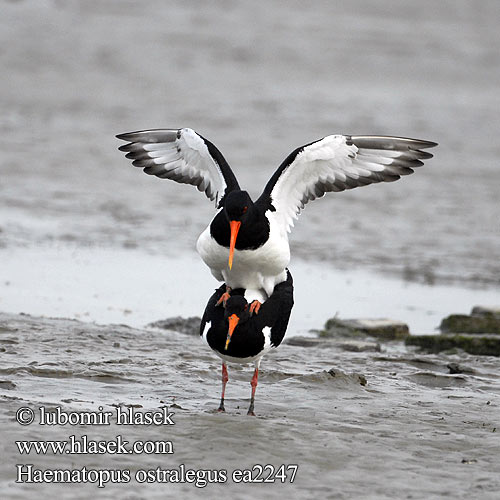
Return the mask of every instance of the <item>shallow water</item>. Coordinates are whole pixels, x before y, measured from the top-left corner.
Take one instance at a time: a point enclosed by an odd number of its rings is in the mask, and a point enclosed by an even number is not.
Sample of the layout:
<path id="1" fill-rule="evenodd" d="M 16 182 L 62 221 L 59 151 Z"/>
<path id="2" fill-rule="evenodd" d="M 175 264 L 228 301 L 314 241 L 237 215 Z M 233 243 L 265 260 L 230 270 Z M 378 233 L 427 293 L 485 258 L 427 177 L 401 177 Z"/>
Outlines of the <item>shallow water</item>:
<path id="1" fill-rule="evenodd" d="M 252 196 L 257 196 L 274 169 L 295 147 L 331 133 L 393 134 L 437 141 L 435 157 L 408 179 L 328 196 L 307 207 L 290 236 L 296 301 L 287 335 L 304 334 L 337 313 L 342 317 L 390 317 L 408 322 L 413 333 L 431 333 L 450 312 L 468 313 L 474 304 L 498 305 L 500 226 L 498 143 L 500 88 L 500 4 L 494 1 L 348 2 L 316 2 L 306 10 L 302 2 L 160 2 L 48 0 L 3 2 L 0 29 L 2 75 L 0 106 L 0 312 L 0 497 L 14 499 L 32 496 L 131 498 L 210 497 L 223 492 L 235 499 L 259 496 L 301 498 L 498 498 L 500 471 L 498 429 L 498 359 L 465 355 L 422 355 L 397 344 L 383 344 L 381 353 L 351 353 L 336 348 L 284 346 L 264 359 L 257 394 L 256 419 L 246 418 L 252 368 L 230 367 L 226 415 L 212 413 L 220 398 L 219 360 L 196 338 L 144 328 L 148 322 L 175 315 L 200 315 L 216 283 L 194 252 L 195 240 L 213 215 L 213 207 L 194 189 L 143 175 L 122 157 L 114 134 L 145 128 L 190 126 L 216 143 Z M 15 485 L 15 464 L 28 459 L 38 467 L 165 468 L 225 469 L 298 463 L 299 470 L 294 484 L 222 484 L 200 489 L 191 484 L 111 485 Z M 19 407 L 61 406 L 65 410 L 114 410 L 120 403 L 154 410 L 168 404 L 175 412 L 175 427 L 63 427 L 20 426 L 13 418 Z M 13 441 L 21 439 L 65 439 L 72 433 L 110 440 L 121 432 L 127 440 L 171 438 L 175 455 L 55 455 L 20 457 Z M 464 373 L 452 375 L 446 366 L 457 361 Z M 358 374 L 367 378 L 367 386 L 360 385 Z"/>
<path id="2" fill-rule="evenodd" d="M 7 250 L 0 250 L 0 273 L 4 281 L 0 283 L 0 310 L 18 313 L 22 312 L 53 317 L 67 317 L 102 323 L 124 323 L 132 326 L 141 327 L 155 320 L 176 316 L 201 316 L 210 295 L 218 285 L 208 269 L 197 255 L 167 257 L 155 254 L 148 254 L 139 249 L 77 247 L 73 244 L 40 246 L 36 248 L 17 248 L 14 254 Z M 468 314 L 473 304 L 493 305 L 499 302 L 496 289 L 489 287 L 466 287 L 450 284 L 431 285 L 399 280 L 363 269 L 343 271 L 328 265 L 319 266 L 301 259 L 293 259 L 290 269 L 294 278 L 295 300 L 287 336 L 307 334 L 309 330 L 322 328 L 326 320 L 336 315 L 342 318 L 361 317 L 387 317 L 407 322 L 412 333 L 434 333 L 442 318 L 452 313 Z M 36 266 L 30 266 L 29 262 L 36 262 Z"/>

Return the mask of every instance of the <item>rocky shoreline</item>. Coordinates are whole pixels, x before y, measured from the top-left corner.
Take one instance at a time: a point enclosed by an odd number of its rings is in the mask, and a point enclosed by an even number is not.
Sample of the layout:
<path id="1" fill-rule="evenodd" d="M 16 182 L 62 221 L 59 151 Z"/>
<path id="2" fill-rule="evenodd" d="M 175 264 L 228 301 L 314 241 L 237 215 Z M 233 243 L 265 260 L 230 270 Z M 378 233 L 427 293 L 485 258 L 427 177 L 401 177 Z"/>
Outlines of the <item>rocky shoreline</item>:
<path id="1" fill-rule="evenodd" d="M 334 346 L 346 351 L 359 352 L 381 352 L 381 342 L 398 342 L 407 346 L 414 346 L 428 352 L 437 353 L 445 351 L 451 353 L 457 350 L 462 350 L 470 354 L 479 355 L 500 356 L 500 309 L 474 305 L 470 315 L 452 314 L 442 320 L 439 334 L 411 334 L 408 325 L 403 322 L 386 318 L 342 319 L 335 316 L 327 321 L 321 330 L 310 330 L 317 336 L 294 336 L 286 339 L 285 343 L 292 346 L 309 347 L 321 346 L 323 347 Z M 149 327 L 164 329 L 192 335 L 198 335 L 200 318 L 196 317 L 184 318 L 180 316 L 150 323 Z"/>
<path id="2" fill-rule="evenodd" d="M 500 356 L 500 308 L 492 308 L 480 306 L 474 306 L 470 315 L 452 314 L 442 320 L 439 328 L 442 333 L 435 335 L 410 335 L 404 340 L 407 346 L 417 346 L 424 350 L 435 353 L 460 349 L 470 354 L 481 355 Z"/>

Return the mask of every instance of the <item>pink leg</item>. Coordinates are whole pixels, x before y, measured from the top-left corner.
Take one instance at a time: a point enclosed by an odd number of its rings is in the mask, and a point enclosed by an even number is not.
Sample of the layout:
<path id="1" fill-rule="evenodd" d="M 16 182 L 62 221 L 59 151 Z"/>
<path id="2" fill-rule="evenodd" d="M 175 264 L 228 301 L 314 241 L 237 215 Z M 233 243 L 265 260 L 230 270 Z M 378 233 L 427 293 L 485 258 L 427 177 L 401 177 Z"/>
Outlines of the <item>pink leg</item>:
<path id="1" fill-rule="evenodd" d="M 256 366 L 251 382 L 252 390 L 250 404 L 250 406 L 247 413 L 248 415 L 255 416 L 254 409 L 254 405 L 255 393 L 258 381 L 258 367 Z"/>
<path id="2" fill-rule="evenodd" d="M 224 402 L 226 385 L 228 381 L 228 374 L 226 365 L 223 361 L 222 366 L 222 392 L 220 405 L 218 409 L 218 411 L 223 412 L 225 411 Z"/>

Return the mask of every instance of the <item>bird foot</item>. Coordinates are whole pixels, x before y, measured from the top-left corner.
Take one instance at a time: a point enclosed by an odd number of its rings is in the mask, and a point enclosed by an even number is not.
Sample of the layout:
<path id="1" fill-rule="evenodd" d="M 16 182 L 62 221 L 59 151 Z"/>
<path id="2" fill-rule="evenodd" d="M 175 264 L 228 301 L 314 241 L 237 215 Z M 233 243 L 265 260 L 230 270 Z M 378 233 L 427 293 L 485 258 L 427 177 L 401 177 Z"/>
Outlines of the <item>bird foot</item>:
<path id="1" fill-rule="evenodd" d="M 253 313 L 258 314 L 262 304 L 258 300 L 254 300 L 251 304 L 249 309 L 250 315 L 255 314 Z"/>
<path id="2" fill-rule="evenodd" d="M 254 397 L 253 394 L 250 401 L 250 405 L 248 410 L 247 415 L 251 416 L 255 416 L 254 409 Z"/>
<path id="3" fill-rule="evenodd" d="M 222 294 L 218 301 L 217 300 L 216 306 L 218 306 L 222 304 L 225 308 L 227 300 L 230 298 L 230 294 L 231 290 L 229 287 L 226 287 L 226 291 Z"/>

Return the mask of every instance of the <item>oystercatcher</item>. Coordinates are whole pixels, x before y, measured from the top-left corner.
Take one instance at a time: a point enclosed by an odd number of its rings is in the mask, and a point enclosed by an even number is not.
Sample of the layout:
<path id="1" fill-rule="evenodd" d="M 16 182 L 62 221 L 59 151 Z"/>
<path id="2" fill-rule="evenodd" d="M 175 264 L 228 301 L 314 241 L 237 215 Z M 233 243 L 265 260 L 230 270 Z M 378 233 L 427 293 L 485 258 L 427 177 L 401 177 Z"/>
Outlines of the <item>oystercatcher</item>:
<path id="1" fill-rule="evenodd" d="M 219 411 L 225 411 L 224 402 L 226 385 L 228 380 L 227 362 L 244 363 L 254 362 L 255 368 L 251 383 L 252 390 L 248 415 L 254 415 L 254 401 L 260 363 L 263 356 L 270 350 L 279 346 L 285 334 L 293 304 L 293 278 L 287 269 L 287 279 L 275 286 L 272 294 L 266 299 L 262 296 L 262 292 L 234 288 L 224 307 L 219 307 L 217 303 L 225 292 L 225 284 L 216 290 L 208 302 L 200 326 L 200 335 L 222 360 L 222 392 Z M 262 301 L 259 314 L 251 314 L 249 301 L 254 300 L 255 296 Z"/>
<path id="2" fill-rule="evenodd" d="M 254 203 L 246 191 L 241 190 L 234 174 L 220 151 L 210 142 L 189 128 L 148 130 L 121 134 L 116 137 L 129 143 L 120 147 L 135 166 L 143 168 L 145 173 L 193 185 L 214 201 L 218 211 L 197 242 L 197 250 L 215 278 L 226 283 L 228 289 L 222 300 L 227 300 L 231 288 L 262 289 L 270 297 L 275 285 L 287 279 L 285 270 L 290 260 L 288 236 L 294 220 L 307 203 L 331 191 L 340 191 L 379 182 L 390 182 L 412 173 L 414 168 L 423 165 L 422 160 L 431 158 L 432 154 L 421 150 L 437 146 L 435 142 L 406 138 L 382 136 L 331 135 L 295 149 L 283 162 L 270 179 L 259 198 Z"/>

